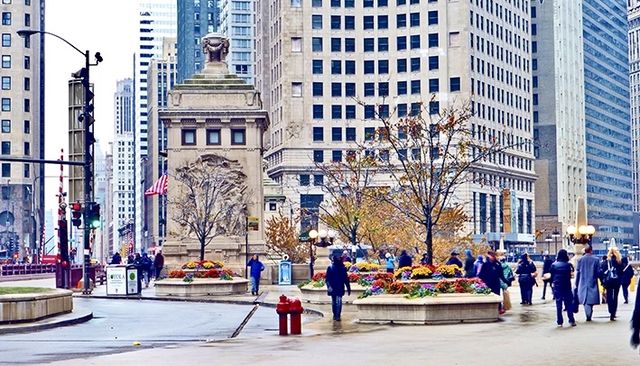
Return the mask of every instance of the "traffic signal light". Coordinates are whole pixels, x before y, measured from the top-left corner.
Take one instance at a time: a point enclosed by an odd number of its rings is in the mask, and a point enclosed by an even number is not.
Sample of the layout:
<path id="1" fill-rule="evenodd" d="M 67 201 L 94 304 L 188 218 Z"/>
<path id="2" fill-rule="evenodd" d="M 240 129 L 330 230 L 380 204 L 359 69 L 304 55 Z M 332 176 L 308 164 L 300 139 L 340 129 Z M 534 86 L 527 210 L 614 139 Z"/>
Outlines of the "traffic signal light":
<path id="1" fill-rule="evenodd" d="M 72 217 L 71 222 L 73 226 L 79 227 L 81 226 L 82 210 L 82 205 L 78 202 L 76 202 L 71 204 L 71 213 Z"/>
<path id="2" fill-rule="evenodd" d="M 93 202 L 91 202 L 89 206 L 89 211 L 88 215 L 89 225 L 91 229 L 95 229 L 100 228 L 100 204 Z"/>

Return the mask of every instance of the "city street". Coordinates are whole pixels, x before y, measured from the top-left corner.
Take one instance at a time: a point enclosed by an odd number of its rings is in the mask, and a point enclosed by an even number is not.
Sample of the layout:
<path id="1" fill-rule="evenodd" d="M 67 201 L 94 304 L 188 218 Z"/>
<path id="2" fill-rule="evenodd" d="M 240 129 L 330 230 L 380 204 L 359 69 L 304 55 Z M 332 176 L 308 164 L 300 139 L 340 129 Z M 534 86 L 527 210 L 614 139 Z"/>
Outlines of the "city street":
<path id="1" fill-rule="evenodd" d="M 235 330 L 253 306 L 186 302 L 177 302 L 142 300 L 89 299 L 75 298 L 74 306 L 92 309 L 94 315 L 94 319 L 82 324 L 30 333 L 6 335 L 0 336 L 0 365 L 46 363 L 51 361 L 78 358 L 83 359 L 103 354 L 127 352 L 134 349 L 133 342 L 140 342 L 142 347 L 165 347 L 188 344 L 198 344 L 210 340 L 220 340 L 228 338 Z M 241 333 L 241 337 L 253 337 L 269 333 L 276 334 L 277 328 L 277 318 L 273 316 L 273 308 L 259 308 Z"/>

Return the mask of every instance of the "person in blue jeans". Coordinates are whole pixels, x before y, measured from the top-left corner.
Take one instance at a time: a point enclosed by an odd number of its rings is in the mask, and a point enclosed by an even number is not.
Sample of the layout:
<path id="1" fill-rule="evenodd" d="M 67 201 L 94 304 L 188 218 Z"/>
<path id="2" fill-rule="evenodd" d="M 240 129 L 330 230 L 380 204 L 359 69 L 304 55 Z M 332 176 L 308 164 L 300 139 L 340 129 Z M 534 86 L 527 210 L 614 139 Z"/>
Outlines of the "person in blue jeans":
<path id="1" fill-rule="evenodd" d="M 569 262 L 568 252 L 564 249 L 561 249 L 557 254 L 557 259 L 551 266 L 549 270 L 550 274 L 551 274 L 550 281 L 556 305 L 557 315 L 557 326 L 562 327 L 564 321 L 562 312 L 563 310 L 563 304 L 567 314 L 569 323 L 572 326 L 576 326 L 574 315 L 573 293 L 571 283 L 571 275 L 575 269 Z"/>
<path id="2" fill-rule="evenodd" d="M 261 273 L 265 268 L 264 264 L 259 261 L 258 255 L 253 255 L 247 264 L 250 269 L 251 293 L 253 295 L 258 295 L 259 289 L 259 285 Z"/>
<path id="3" fill-rule="evenodd" d="M 350 285 L 348 277 L 347 270 L 342 261 L 342 257 L 337 256 L 332 257 L 332 264 L 327 268 L 326 275 L 326 283 L 328 295 L 331 296 L 332 305 L 333 321 L 341 321 L 342 298 L 345 293 L 345 287 L 349 296 L 351 292 Z"/>

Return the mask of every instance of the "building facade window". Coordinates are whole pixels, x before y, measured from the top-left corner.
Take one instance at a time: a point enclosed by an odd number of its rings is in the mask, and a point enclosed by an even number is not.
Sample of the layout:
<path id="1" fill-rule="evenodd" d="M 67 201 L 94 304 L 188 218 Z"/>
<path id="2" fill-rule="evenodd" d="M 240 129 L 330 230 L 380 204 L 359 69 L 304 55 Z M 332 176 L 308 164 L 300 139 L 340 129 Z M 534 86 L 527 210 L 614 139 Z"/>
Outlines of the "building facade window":
<path id="1" fill-rule="evenodd" d="M 1 132 L 4 133 L 11 133 L 11 121 L 9 120 L 2 120 L 1 123 Z"/>
<path id="2" fill-rule="evenodd" d="M 196 130 L 194 129 L 182 129 L 181 133 L 182 135 L 182 145 L 187 146 L 192 145 L 196 145 Z"/>
<path id="3" fill-rule="evenodd" d="M 2 163 L 2 177 L 11 177 L 11 167 L 10 163 Z"/>
<path id="4" fill-rule="evenodd" d="M 11 56 L 9 55 L 2 55 L 2 68 L 11 68 Z"/>
<path id="5" fill-rule="evenodd" d="M 206 130 L 207 136 L 207 142 L 206 140 L 207 145 L 220 145 L 221 143 L 221 130 L 219 129 L 208 129 Z"/>
<path id="6" fill-rule="evenodd" d="M 11 47 L 11 34 L 7 33 L 3 33 L 2 36 L 2 47 Z"/>
<path id="7" fill-rule="evenodd" d="M 244 129 L 231 129 L 231 144 L 234 145 L 246 145 L 246 130 Z"/>
<path id="8" fill-rule="evenodd" d="M 1 86 L 2 90 L 11 90 L 11 77 L 7 76 L 2 76 L 1 79 Z"/>
<path id="9" fill-rule="evenodd" d="M 1 111 L 11 111 L 11 99 L 9 98 L 2 98 L 1 101 Z"/>

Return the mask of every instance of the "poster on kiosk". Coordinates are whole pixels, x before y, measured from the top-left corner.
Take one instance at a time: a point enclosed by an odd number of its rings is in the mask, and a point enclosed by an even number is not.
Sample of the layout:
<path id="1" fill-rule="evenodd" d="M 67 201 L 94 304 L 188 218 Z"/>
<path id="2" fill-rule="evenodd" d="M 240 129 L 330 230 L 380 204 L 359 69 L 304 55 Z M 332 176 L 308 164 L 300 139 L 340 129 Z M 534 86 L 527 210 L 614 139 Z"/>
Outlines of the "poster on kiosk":
<path id="1" fill-rule="evenodd" d="M 115 266 L 111 265 L 106 267 L 106 278 L 107 276 L 106 287 L 107 295 L 124 295 L 127 293 L 126 284 L 126 266 Z"/>
<path id="2" fill-rule="evenodd" d="M 127 278 L 127 294 L 138 294 L 139 292 L 139 285 L 138 272 L 136 268 L 134 267 L 129 267 L 131 268 L 127 268 L 127 274 L 126 272 Z"/>

